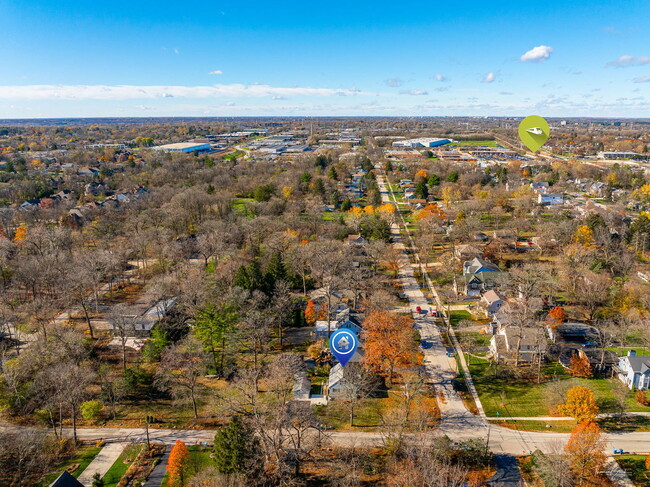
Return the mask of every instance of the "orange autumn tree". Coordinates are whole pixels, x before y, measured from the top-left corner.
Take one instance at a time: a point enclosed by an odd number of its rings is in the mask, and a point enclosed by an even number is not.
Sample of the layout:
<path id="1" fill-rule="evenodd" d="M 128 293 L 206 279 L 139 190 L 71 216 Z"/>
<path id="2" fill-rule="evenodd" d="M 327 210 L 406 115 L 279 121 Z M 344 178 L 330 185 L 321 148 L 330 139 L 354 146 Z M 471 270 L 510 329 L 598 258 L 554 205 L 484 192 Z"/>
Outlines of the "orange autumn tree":
<path id="1" fill-rule="evenodd" d="M 566 313 L 562 307 L 556 306 L 550 310 L 548 314 L 549 316 L 555 323 L 560 324 L 564 322 L 567 318 L 567 317 Z"/>
<path id="2" fill-rule="evenodd" d="M 184 485 L 184 475 L 187 461 L 189 457 L 189 451 L 185 443 L 181 440 L 177 440 L 170 453 L 167 467 L 168 479 L 167 485 L 171 487 L 179 487 Z"/>
<path id="3" fill-rule="evenodd" d="M 447 217 L 446 212 L 435 203 L 431 203 L 422 209 L 416 212 L 415 217 L 416 221 L 424 220 L 426 221 L 433 220 L 437 220 L 440 222 L 446 221 Z"/>
<path id="4" fill-rule="evenodd" d="M 414 179 L 417 181 L 418 180 L 426 180 L 428 177 L 427 171 L 423 169 L 421 169 L 415 173 Z"/>
<path id="5" fill-rule="evenodd" d="M 376 311 L 369 313 L 363 324 L 362 337 L 365 341 L 364 349 L 365 353 L 364 362 L 366 367 L 387 377 L 391 381 L 396 367 L 414 365 L 416 358 L 416 347 L 413 337 L 413 319 L 409 316 L 383 311 Z"/>
<path id="6" fill-rule="evenodd" d="M 650 470 L 650 454 L 649 454 L 646 456 L 645 463 L 646 470 Z"/>
<path id="7" fill-rule="evenodd" d="M 565 450 L 570 467 L 575 476 L 575 485 L 585 487 L 589 486 L 606 485 L 606 464 L 607 458 L 604 452 L 606 445 L 601 435 L 600 428 L 593 422 L 582 422 L 572 432 Z"/>
<path id="8" fill-rule="evenodd" d="M 577 353 L 570 357 L 569 363 L 569 367 L 568 371 L 572 376 L 577 377 L 587 378 L 593 376 L 593 372 L 588 358 L 585 354 Z"/>
<path id="9" fill-rule="evenodd" d="M 326 311 L 320 306 L 315 304 L 313 300 L 309 300 L 306 307 L 304 312 L 305 320 L 308 324 L 313 325 L 317 321 L 325 319 L 326 315 Z"/>
<path id="10" fill-rule="evenodd" d="M 22 225 L 18 227 L 17 228 L 14 235 L 14 242 L 19 242 L 23 240 L 27 237 L 28 228 L 26 225 Z"/>
<path id="11" fill-rule="evenodd" d="M 559 413 L 575 418 L 579 422 L 587 422 L 595 420 L 597 414 L 599 409 L 597 405 L 593 391 L 587 387 L 581 386 L 575 386 L 568 390 L 566 394 L 565 403 L 558 406 Z"/>

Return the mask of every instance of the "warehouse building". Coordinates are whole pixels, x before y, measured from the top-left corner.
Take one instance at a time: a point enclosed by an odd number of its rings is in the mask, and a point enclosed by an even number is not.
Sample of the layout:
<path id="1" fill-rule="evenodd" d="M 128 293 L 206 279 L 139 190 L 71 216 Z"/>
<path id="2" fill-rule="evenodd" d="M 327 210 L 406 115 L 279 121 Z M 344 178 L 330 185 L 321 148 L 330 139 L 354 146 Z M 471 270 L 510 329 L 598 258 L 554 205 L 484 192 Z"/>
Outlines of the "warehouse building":
<path id="1" fill-rule="evenodd" d="M 407 147 L 411 148 L 426 147 L 436 147 L 447 144 L 453 142 L 451 139 L 433 138 L 416 138 L 414 139 L 409 139 L 396 141 L 392 143 L 392 147 Z"/>
<path id="2" fill-rule="evenodd" d="M 209 143 L 204 143 L 185 142 L 181 143 L 176 143 L 161 145 L 152 148 L 166 152 L 177 152 L 190 153 L 197 152 L 199 153 L 204 152 L 208 152 L 212 149 Z"/>

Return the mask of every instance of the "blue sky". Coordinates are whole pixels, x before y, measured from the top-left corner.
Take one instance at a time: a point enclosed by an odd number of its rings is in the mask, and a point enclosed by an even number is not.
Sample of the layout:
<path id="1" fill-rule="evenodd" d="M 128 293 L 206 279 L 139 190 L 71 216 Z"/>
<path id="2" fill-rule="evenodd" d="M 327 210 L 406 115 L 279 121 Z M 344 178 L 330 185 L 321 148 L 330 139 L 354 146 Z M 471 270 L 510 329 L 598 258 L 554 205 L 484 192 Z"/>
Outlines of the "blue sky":
<path id="1" fill-rule="evenodd" d="M 414 115 L 513 115 L 650 117 L 650 30 L 646 27 L 650 14 L 650 1 L 461 2 L 455 8 L 451 2 L 378 2 L 198 1 L 0 1 L 0 118 L 97 116 Z"/>

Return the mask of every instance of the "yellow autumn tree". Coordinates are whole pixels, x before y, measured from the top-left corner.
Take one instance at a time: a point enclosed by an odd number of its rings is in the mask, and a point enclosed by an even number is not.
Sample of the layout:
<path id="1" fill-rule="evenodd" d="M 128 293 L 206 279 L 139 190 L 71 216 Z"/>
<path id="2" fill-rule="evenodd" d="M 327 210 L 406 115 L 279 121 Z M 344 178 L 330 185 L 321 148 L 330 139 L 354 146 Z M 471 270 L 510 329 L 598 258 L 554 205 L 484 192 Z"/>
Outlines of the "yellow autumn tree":
<path id="1" fill-rule="evenodd" d="M 579 422 L 587 422 L 595 420 L 599 410 L 595 398 L 593 391 L 587 387 L 581 386 L 575 386 L 568 390 L 566 394 L 565 403 L 558 406 L 558 413 L 573 417 Z"/>
<path id="2" fill-rule="evenodd" d="M 292 187 L 288 186 L 284 186 L 282 189 L 282 194 L 285 199 L 289 199 L 293 195 L 294 191 Z"/>
<path id="3" fill-rule="evenodd" d="M 364 207 L 364 210 L 366 214 L 372 215 L 375 213 L 375 209 L 372 205 L 368 205 Z"/>
<path id="4" fill-rule="evenodd" d="M 18 227 L 17 228 L 14 235 L 14 240 L 15 242 L 19 242 L 23 240 L 27 237 L 28 229 L 27 225 L 22 225 Z"/>
<path id="5" fill-rule="evenodd" d="M 593 247 L 595 244 L 593 231 L 590 227 L 586 225 L 581 225 L 576 231 L 573 238 L 574 243 L 582 245 L 586 247 Z"/>

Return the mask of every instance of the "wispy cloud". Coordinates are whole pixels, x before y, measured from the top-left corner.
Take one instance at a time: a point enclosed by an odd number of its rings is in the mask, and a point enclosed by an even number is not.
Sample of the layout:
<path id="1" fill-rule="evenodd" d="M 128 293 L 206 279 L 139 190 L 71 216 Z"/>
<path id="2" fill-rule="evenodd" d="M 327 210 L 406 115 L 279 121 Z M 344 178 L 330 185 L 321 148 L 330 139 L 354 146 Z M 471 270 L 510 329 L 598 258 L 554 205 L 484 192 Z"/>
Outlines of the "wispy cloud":
<path id="1" fill-rule="evenodd" d="M 383 82 L 388 86 L 394 88 L 402 86 L 404 84 L 404 80 L 400 78 L 389 78 L 391 79 L 387 79 Z"/>
<path id="2" fill-rule="evenodd" d="M 401 90 L 399 94 L 416 96 L 428 95 L 428 92 L 424 90 L 418 90 L 412 89 L 410 90 Z"/>
<path id="3" fill-rule="evenodd" d="M 491 83 L 495 80 L 495 76 L 494 72 L 488 72 L 485 76 L 482 81 L 484 83 Z"/>
<path id="4" fill-rule="evenodd" d="M 438 73 L 434 75 L 434 79 L 441 82 L 446 81 L 447 78 L 443 75 L 439 73 Z"/>
<path id="5" fill-rule="evenodd" d="M 635 66 L 650 64 L 650 57 L 644 56 L 639 57 L 635 57 L 630 55 L 623 55 L 613 61 L 608 62 L 605 66 L 608 67 L 613 67 L 617 68 Z"/>
<path id="6" fill-rule="evenodd" d="M 197 86 L 150 86 L 120 85 L 111 86 L 107 85 L 35 85 L 13 86 L 0 86 L 0 99 L 57 100 L 115 100 L 169 98 L 206 98 L 229 97 L 316 96 L 355 95 L 367 95 L 372 94 L 353 89 L 342 89 L 295 87 L 277 87 L 261 84 L 252 85 L 236 84 L 227 85 Z"/>
<path id="7" fill-rule="evenodd" d="M 552 47 L 544 45 L 534 47 L 525 53 L 520 57 L 520 61 L 525 62 L 534 62 L 538 63 L 549 59 L 551 54 L 555 50 Z"/>
<path id="8" fill-rule="evenodd" d="M 223 71 L 221 70 L 214 70 L 208 73 L 210 75 L 222 75 L 223 73 Z"/>
<path id="9" fill-rule="evenodd" d="M 642 76 L 634 79 L 634 82 L 637 83 L 643 83 L 650 82 L 650 76 Z"/>

